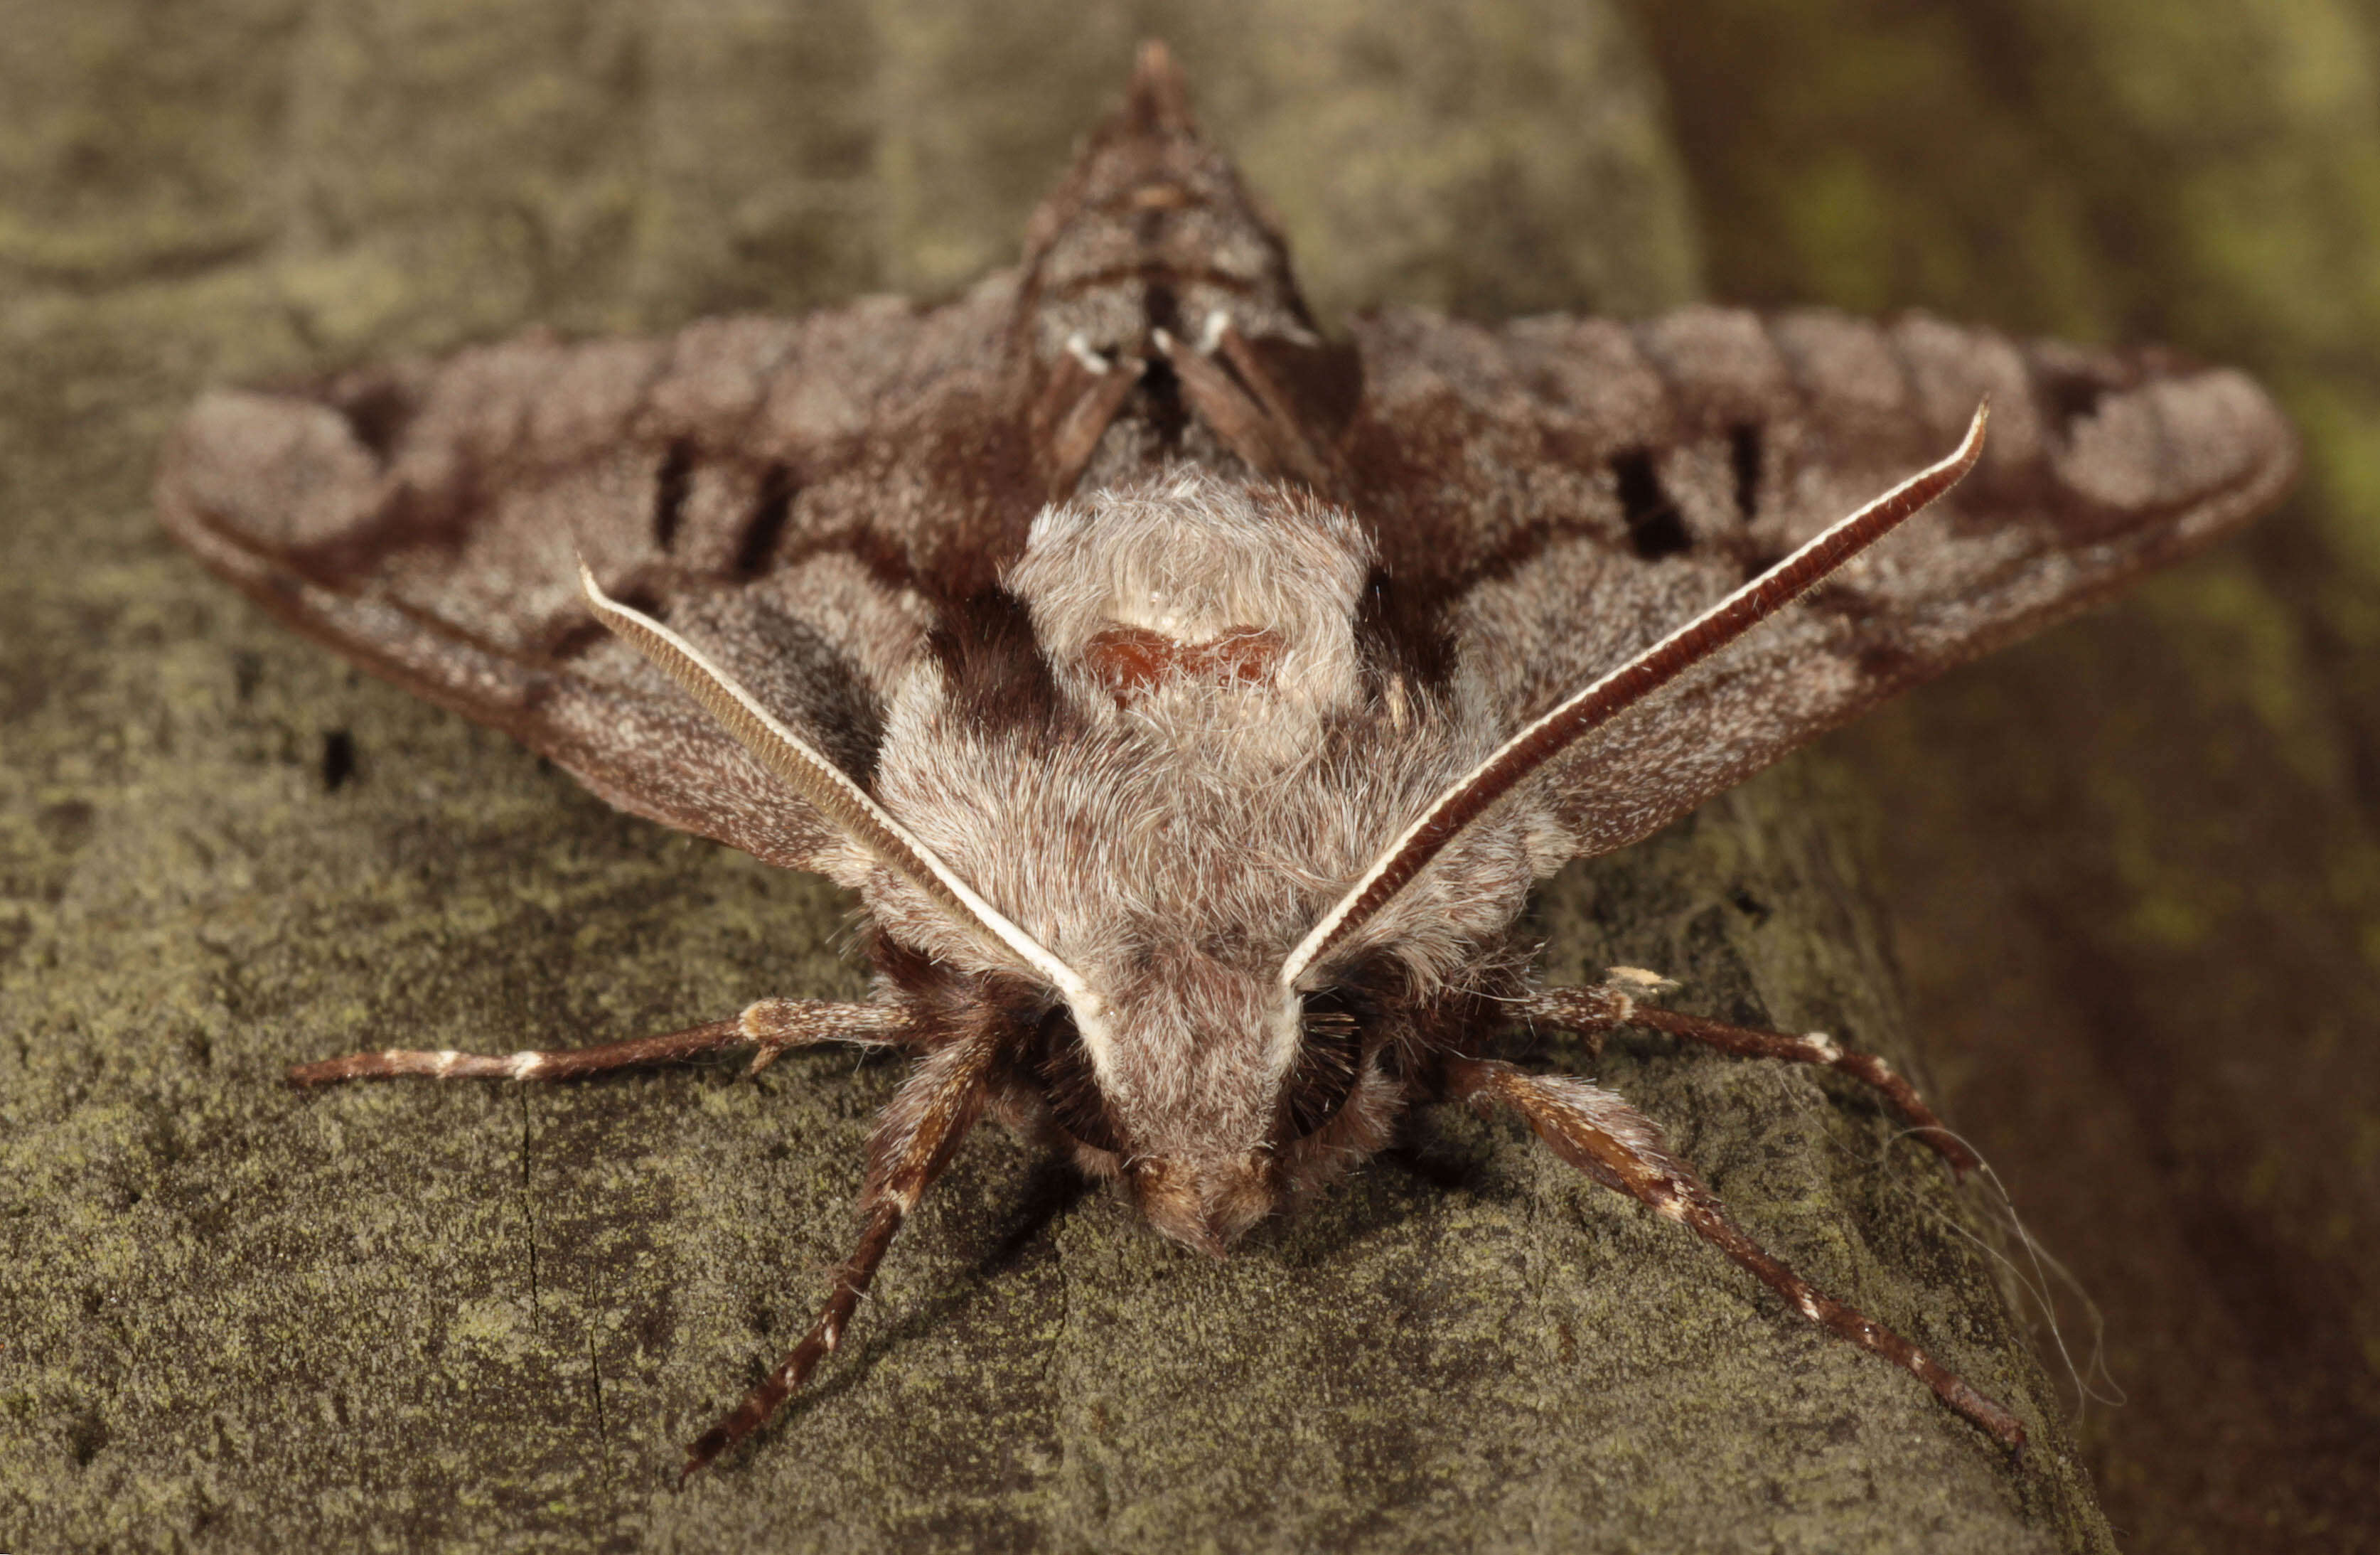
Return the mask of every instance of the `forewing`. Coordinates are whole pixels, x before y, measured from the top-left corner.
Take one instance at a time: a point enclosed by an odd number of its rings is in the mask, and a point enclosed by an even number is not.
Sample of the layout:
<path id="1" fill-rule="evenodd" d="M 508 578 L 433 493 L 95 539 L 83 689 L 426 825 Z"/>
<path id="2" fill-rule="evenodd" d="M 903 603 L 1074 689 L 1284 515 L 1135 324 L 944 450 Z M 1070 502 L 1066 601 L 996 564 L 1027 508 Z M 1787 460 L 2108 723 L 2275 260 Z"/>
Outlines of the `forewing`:
<path id="1" fill-rule="evenodd" d="M 2082 606 L 2145 570 L 2200 547 L 2272 504 L 2294 472 L 2296 443 L 2284 419 L 2252 380 L 2155 352 L 2090 352 L 1956 328 L 1920 315 L 1882 325 L 1818 310 L 1775 315 L 1698 308 L 1641 323 L 1538 318 L 1488 331 L 1406 312 L 1359 325 L 1367 395 L 1348 445 L 1390 565 L 1431 580 L 1462 666 L 1512 729 L 1623 662 L 1836 520 L 1949 450 L 1986 395 L 1993 419 L 1983 464 L 1942 502 L 1841 570 L 1800 605 L 1592 737 L 1550 775 L 1556 809 L 1580 853 L 1601 853 L 1634 841 L 1888 694 Z"/>
<path id="2" fill-rule="evenodd" d="M 594 624 L 579 597 L 576 557 L 582 554 L 604 587 L 696 639 L 776 715 L 864 782 L 873 761 L 880 703 L 931 625 L 934 599 L 1018 544 L 1038 498 L 999 366 L 1011 292 L 998 281 L 940 310 L 877 300 L 799 320 L 706 321 L 670 337 L 565 344 L 540 334 L 430 362 L 370 369 L 283 393 L 214 392 L 196 406 L 167 449 L 158 486 L 165 526 L 204 561 L 288 623 L 427 698 L 517 735 L 615 805 L 793 867 L 811 867 L 833 841 L 821 820 L 652 667 Z"/>

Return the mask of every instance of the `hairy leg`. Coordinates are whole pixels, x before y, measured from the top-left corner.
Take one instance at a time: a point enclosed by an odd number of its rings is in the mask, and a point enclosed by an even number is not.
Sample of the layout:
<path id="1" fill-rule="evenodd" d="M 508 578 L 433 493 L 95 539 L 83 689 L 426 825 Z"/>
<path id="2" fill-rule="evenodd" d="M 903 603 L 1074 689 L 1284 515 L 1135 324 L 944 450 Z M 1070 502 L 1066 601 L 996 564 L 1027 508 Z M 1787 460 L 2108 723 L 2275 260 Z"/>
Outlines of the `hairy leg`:
<path id="1" fill-rule="evenodd" d="M 1572 1077 L 1531 1075 L 1505 1063 L 1457 1059 L 1448 1068 L 1456 1099 L 1501 1105 L 1517 1112 L 1560 1157 L 1608 1186 L 1638 1198 L 1662 1216 L 1685 1224 L 1790 1302 L 1804 1318 L 1901 1367 L 1926 1383 L 1942 1402 L 2007 1447 L 2021 1448 L 2026 1437 L 2022 1426 L 2005 1407 L 1976 1391 L 1906 1338 L 1812 1288 L 1791 1269 L 1747 1236 L 1686 1164 L 1668 1152 L 1656 1125 L 1611 1093 Z"/>
<path id="2" fill-rule="evenodd" d="M 864 1227 L 856 1249 L 837 1270 L 824 1306 L 808 1332 L 724 1418 L 689 1446 L 680 1483 L 763 1425 L 801 1387 L 820 1359 L 835 1349 L 892 1238 L 925 1190 L 941 1172 L 980 1113 L 988 1093 L 988 1080 L 999 1049 L 1001 1027 L 990 1026 L 930 1052 L 919 1063 L 882 1117 L 871 1143 L 868 1180 L 860 1200 Z"/>
<path id="3" fill-rule="evenodd" d="M 287 1075 L 293 1085 L 310 1086 L 357 1079 L 407 1075 L 552 1080 L 576 1077 L 619 1068 L 685 1061 L 735 1048 L 757 1048 L 749 1072 L 757 1072 L 790 1048 L 833 1042 L 879 1047 L 901 1046 L 908 1027 L 905 1014 L 895 1005 L 770 999 L 749 1005 L 739 1016 L 662 1035 L 577 1050 L 478 1055 L 448 1051 L 391 1050 L 356 1054 L 294 1066 Z"/>
<path id="4" fill-rule="evenodd" d="M 1872 1087 L 1928 1147 L 1941 1156 L 1960 1177 L 1981 1165 L 1977 1157 L 1951 1133 L 1906 1079 L 1878 1055 L 1842 1048 L 1823 1033 L 1790 1034 L 1733 1026 L 1653 1007 L 1643 1002 L 1664 988 L 1664 980 L 1631 968 L 1614 968 L 1605 983 L 1594 986 L 1545 989 L 1522 1009 L 1530 1019 L 1595 1037 L 1618 1025 L 1638 1025 L 1739 1056 L 1768 1058 L 1835 1068 Z"/>

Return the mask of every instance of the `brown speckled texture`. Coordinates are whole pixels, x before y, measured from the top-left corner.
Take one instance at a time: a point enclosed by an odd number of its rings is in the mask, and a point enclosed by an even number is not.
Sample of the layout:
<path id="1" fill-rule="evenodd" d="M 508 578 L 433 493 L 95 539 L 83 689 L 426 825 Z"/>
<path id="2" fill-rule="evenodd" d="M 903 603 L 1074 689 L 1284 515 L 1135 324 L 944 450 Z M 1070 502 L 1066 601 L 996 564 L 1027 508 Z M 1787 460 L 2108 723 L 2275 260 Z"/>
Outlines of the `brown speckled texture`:
<path id="1" fill-rule="evenodd" d="M 1595 1069 L 1666 1124 L 1757 1234 L 2025 1411 L 2042 1440 L 2014 1469 L 1906 1378 L 1815 1332 L 1677 1229 L 1584 1183 L 1501 1124 L 1433 1115 L 1415 1146 L 1218 1266 L 1172 1249 L 992 1130 L 972 1143 L 897 1249 L 849 1347 L 786 1422 L 682 1496 L 666 1488 L 675 1452 L 795 1330 L 846 1237 L 866 1118 L 892 1084 L 881 1064 L 798 1056 L 749 1083 L 701 1070 L 538 1092 L 402 1085 L 300 1097 L 276 1084 L 287 1062 L 382 1039 L 500 1047 L 620 1037 L 722 1013 L 759 992 L 853 995 L 845 901 L 817 883 L 613 814 L 513 747 L 358 676 L 268 624 L 167 546 L 146 511 L 150 453 L 197 387 L 466 341 L 540 318 L 569 329 L 656 328 L 729 305 L 790 309 L 877 286 L 944 289 L 1008 255 L 1019 219 L 1148 30 L 1175 39 L 1211 124 L 1282 209 L 1320 302 L 1390 294 L 1479 309 L 1661 306 L 1697 288 L 1695 225 L 1645 54 L 1600 7 L 1445 5 L 1366 21 L 1352 6 L 1109 9 L 812 4 L 723 16 L 696 6 L 409 3 L 373 9 L 226 0 L 175 8 L 0 7 L 0 1548 L 1119 1548 L 2105 1549 L 2109 1538 L 1983 1263 L 1944 1221 L 1953 1197 L 1854 1087 L 1621 1038 Z M 1891 968 L 1836 819 L 1875 801 L 1805 761 L 1555 892 L 1545 910 L 1557 977 L 1626 959 L 1687 978 L 1686 1008 L 1828 1028 L 1901 1053 Z"/>

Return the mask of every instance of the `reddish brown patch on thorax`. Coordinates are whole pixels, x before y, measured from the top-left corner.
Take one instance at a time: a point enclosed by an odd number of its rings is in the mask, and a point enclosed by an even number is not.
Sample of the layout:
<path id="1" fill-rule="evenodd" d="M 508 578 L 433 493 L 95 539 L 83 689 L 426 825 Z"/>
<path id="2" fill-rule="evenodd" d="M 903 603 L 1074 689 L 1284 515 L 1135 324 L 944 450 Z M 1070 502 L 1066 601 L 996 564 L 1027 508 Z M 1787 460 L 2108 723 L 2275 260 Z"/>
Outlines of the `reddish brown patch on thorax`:
<path id="1" fill-rule="evenodd" d="M 1268 628 L 1234 626 L 1208 641 L 1194 644 L 1181 642 L 1145 627 L 1119 626 L 1099 633 L 1085 645 L 1084 655 L 1092 674 L 1111 692 L 1119 706 L 1126 706 L 1169 680 L 1186 678 L 1231 688 L 1255 688 L 1271 684 L 1276 662 L 1287 646 L 1279 634 Z"/>

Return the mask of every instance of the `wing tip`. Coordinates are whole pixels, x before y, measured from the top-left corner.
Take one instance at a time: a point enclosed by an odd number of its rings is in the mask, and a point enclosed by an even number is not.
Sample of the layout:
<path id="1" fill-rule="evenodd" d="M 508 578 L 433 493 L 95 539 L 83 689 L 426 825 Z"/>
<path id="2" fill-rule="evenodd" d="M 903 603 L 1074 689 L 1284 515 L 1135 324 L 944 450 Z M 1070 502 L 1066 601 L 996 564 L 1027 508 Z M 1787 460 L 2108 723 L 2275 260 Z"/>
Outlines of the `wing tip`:
<path id="1" fill-rule="evenodd" d="M 2108 394 L 2066 422 L 2049 456 L 2060 484 L 2090 508 L 2116 518 L 2113 529 L 2168 521 L 2190 541 L 2204 540 L 2245 522 L 2272 506 L 2295 480 L 2301 462 L 2301 443 L 2294 426 L 2269 393 L 2248 373 L 2233 368 L 2193 367 L 2152 374 L 2134 387 Z"/>
<path id="2" fill-rule="evenodd" d="M 379 507 L 382 465 L 344 415 L 318 397 L 219 387 L 203 393 L 171 431 L 160 460 L 153 495 L 167 530 L 197 549 L 201 536 L 224 537 L 245 545 L 287 551 L 334 541 L 350 534 Z"/>

